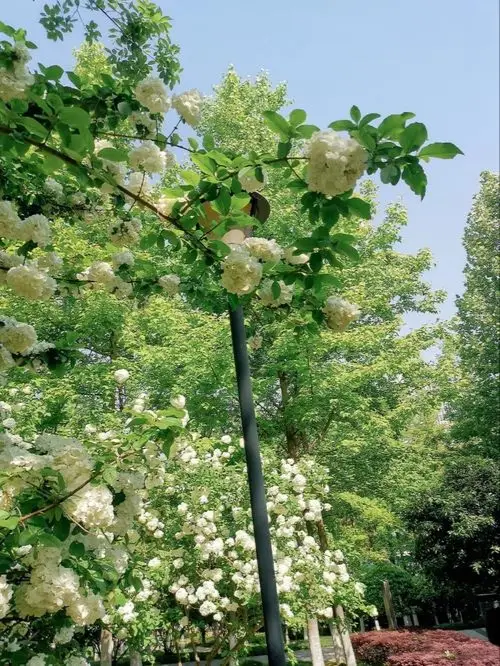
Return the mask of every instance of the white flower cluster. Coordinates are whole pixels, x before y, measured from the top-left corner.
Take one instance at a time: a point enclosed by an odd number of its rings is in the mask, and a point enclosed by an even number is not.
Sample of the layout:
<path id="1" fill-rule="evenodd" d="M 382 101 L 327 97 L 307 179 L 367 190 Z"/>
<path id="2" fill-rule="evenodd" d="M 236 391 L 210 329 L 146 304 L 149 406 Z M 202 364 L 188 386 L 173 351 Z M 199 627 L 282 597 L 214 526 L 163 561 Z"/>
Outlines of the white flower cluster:
<path id="1" fill-rule="evenodd" d="M 10 601 L 13 595 L 13 590 L 12 586 L 8 583 L 5 575 L 0 575 L 0 619 L 4 618 L 8 614 L 10 605 Z"/>
<path id="2" fill-rule="evenodd" d="M 171 101 L 168 95 L 167 90 L 163 82 L 158 77 L 149 77 L 138 84 L 135 89 L 135 96 L 138 101 L 152 113 L 165 113 L 170 109 Z"/>
<path id="3" fill-rule="evenodd" d="M 50 243 L 51 237 L 50 222 L 44 215 L 38 214 L 32 215 L 22 220 L 19 216 L 13 203 L 6 200 L 0 201 L 0 236 L 12 240 L 20 240 L 24 242 L 31 241 L 41 247 L 44 247 Z"/>
<path id="4" fill-rule="evenodd" d="M 155 119 L 150 116 L 149 113 L 143 112 L 133 111 L 127 119 L 139 130 L 143 127 L 147 132 L 149 137 L 153 137 L 156 133 L 157 124 Z"/>
<path id="5" fill-rule="evenodd" d="M 44 186 L 44 190 L 51 196 L 55 199 L 60 200 L 64 195 L 64 191 L 63 186 L 59 182 L 54 179 L 49 177 L 45 181 Z"/>
<path id="6" fill-rule="evenodd" d="M 112 222 L 109 229 L 111 242 L 115 245 L 120 246 L 125 246 L 132 245 L 138 242 L 140 238 L 140 233 L 143 225 L 139 219 L 134 217 L 129 220 L 117 220 Z"/>
<path id="7" fill-rule="evenodd" d="M 127 250 L 123 250 L 112 255 L 111 259 L 114 268 L 118 269 L 122 266 L 133 266 L 135 262 L 134 256 L 131 252 Z"/>
<path id="8" fill-rule="evenodd" d="M 181 281 L 178 275 L 172 274 L 162 275 L 158 280 L 158 283 L 162 288 L 167 295 L 172 296 L 178 293 Z"/>
<path id="9" fill-rule="evenodd" d="M 6 317 L 0 317 L 0 345 L 3 345 L 8 352 L 15 354 L 24 354 L 29 353 L 29 351 L 37 341 L 37 335 L 35 329 L 30 325 L 26 323 L 19 323 L 14 319 Z"/>
<path id="10" fill-rule="evenodd" d="M 115 518 L 113 506 L 113 496 L 110 490 L 105 486 L 97 486 L 87 485 L 67 499 L 62 505 L 66 513 L 76 522 L 81 524 L 86 528 L 90 530 L 99 528 L 104 529 L 111 526 Z"/>
<path id="11" fill-rule="evenodd" d="M 57 282 L 44 271 L 40 270 L 33 264 L 24 264 L 9 269 L 6 276 L 6 284 L 18 295 L 29 300 L 49 300 L 55 293 L 57 286 Z"/>
<path id="12" fill-rule="evenodd" d="M 315 132 L 307 142 L 304 149 L 305 155 L 309 157 L 307 178 L 309 190 L 322 193 L 328 196 L 336 196 L 354 188 L 357 181 L 365 171 L 367 155 L 363 147 L 353 139 L 344 137 L 330 129 Z"/>
<path id="13" fill-rule="evenodd" d="M 95 261 L 91 266 L 76 275 L 77 279 L 87 282 L 89 287 L 94 288 L 102 288 L 110 293 L 112 293 L 118 297 L 125 298 L 131 295 L 133 289 L 132 284 L 124 280 L 119 276 L 115 275 L 112 265 L 106 262 L 100 261 Z"/>
<path id="14" fill-rule="evenodd" d="M 351 321 L 355 320 L 359 317 L 361 313 L 357 306 L 341 298 L 335 296 L 331 296 L 327 300 L 323 309 L 328 327 L 333 330 L 341 332 L 345 330 Z"/>
<path id="15" fill-rule="evenodd" d="M 13 48 L 13 61 L 11 69 L 5 68 L 0 68 L 0 99 L 7 103 L 13 99 L 21 99 L 25 97 L 26 91 L 34 82 L 34 78 L 25 65 L 31 58 L 28 50 L 22 43 L 16 43 Z"/>
<path id="16" fill-rule="evenodd" d="M 38 617 L 64 609 L 77 625 L 91 625 L 104 616 L 104 608 L 101 599 L 93 593 L 82 588 L 78 577 L 73 570 L 61 565 L 62 553 L 58 548 L 46 547 L 39 547 L 31 562 L 32 566 L 29 581 L 20 583 L 15 594 L 15 605 L 21 617 L 33 616 Z"/>
<path id="17" fill-rule="evenodd" d="M 76 629 L 72 626 L 64 626 L 55 633 L 54 638 L 54 643 L 59 644 L 66 644 L 70 642 L 73 638 Z"/>
<path id="18" fill-rule="evenodd" d="M 261 263 L 257 259 L 251 255 L 245 247 L 239 246 L 235 246 L 225 258 L 222 264 L 223 271 L 221 281 L 223 286 L 228 292 L 243 295 L 254 291 L 261 281 L 263 268 Z"/>
<path id="19" fill-rule="evenodd" d="M 283 250 L 274 239 L 269 240 L 264 238 L 254 237 L 250 237 L 245 240 L 243 244 L 248 250 L 251 255 L 265 262 L 271 262 L 276 263 L 283 257 Z"/>
<path id="20" fill-rule="evenodd" d="M 134 148 L 129 153 L 129 163 L 132 168 L 138 171 L 145 171 L 149 173 L 162 173 L 166 167 L 171 165 L 175 160 L 172 154 L 165 151 L 161 151 L 159 147 L 151 140 L 146 140 Z"/>
<path id="21" fill-rule="evenodd" d="M 294 290 L 293 285 L 286 285 L 281 279 L 278 283 L 280 287 L 280 294 L 276 299 L 273 293 L 272 288 L 274 280 L 264 280 L 258 292 L 259 297 L 264 305 L 276 308 L 282 305 L 287 305 L 292 302 Z"/>
<path id="22" fill-rule="evenodd" d="M 185 92 L 174 96 L 172 102 L 173 107 L 186 123 L 194 127 L 200 123 L 203 98 L 200 92 L 196 89 L 192 89 Z"/>
<path id="23" fill-rule="evenodd" d="M 114 380 L 115 380 L 117 384 L 121 385 L 127 382 L 130 376 L 129 372 L 125 369 L 119 369 L 114 372 Z"/>

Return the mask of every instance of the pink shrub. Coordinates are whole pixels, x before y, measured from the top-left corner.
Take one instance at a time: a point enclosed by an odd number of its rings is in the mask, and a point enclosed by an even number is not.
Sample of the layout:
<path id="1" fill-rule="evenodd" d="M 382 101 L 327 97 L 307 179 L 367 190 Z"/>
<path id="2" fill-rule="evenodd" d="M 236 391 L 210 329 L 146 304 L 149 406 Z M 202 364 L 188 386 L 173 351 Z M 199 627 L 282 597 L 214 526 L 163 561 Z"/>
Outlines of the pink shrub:
<path id="1" fill-rule="evenodd" d="M 405 631 L 396 631 L 372 632 L 352 635 L 352 641 L 356 654 L 360 660 L 371 666 L 500 666 L 500 654 L 498 648 L 485 641 L 473 639 L 464 634 L 458 632 L 442 630 L 420 631 Z"/>

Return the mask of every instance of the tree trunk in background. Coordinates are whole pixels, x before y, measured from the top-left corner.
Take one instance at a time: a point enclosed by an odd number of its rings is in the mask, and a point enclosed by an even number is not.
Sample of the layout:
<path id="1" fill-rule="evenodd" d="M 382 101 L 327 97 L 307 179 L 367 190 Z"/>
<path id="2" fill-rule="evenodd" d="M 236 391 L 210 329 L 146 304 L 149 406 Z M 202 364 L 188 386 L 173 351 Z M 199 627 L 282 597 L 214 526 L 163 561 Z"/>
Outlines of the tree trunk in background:
<path id="1" fill-rule="evenodd" d="M 412 611 L 412 617 L 413 625 L 417 627 L 419 626 L 419 621 L 417 613 L 414 611 Z"/>
<path id="2" fill-rule="evenodd" d="M 111 632 L 105 629 L 102 629 L 100 637 L 100 662 L 101 666 L 112 666 L 113 656 L 113 637 Z"/>
<path id="3" fill-rule="evenodd" d="M 306 623 L 303 628 L 303 637 L 304 641 L 308 641 L 308 628 Z"/>
<path id="4" fill-rule="evenodd" d="M 380 624 L 378 618 L 375 618 L 374 623 L 375 621 L 375 629 L 378 631 L 382 630 L 381 629 Z"/>
<path id="5" fill-rule="evenodd" d="M 390 588 L 389 581 L 385 580 L 383 583 L 383 595 L 384 603 L 388 624 L 390 630 L 397 630 L 397 621 L 393 603 L 392 596 Z"/>
<path id="6" fill-rule="evenodd" d="M 410 627 L 412 626 L 412 622 L 410 616 L 405 614 L 404 616 L 403 614 L 403 622 L 405 627 Z"/>
<path id="7" fill-rule="evenodd" d="M 365 618 L 361 617 L 359 618 L 360 628 L 360 632 L 363 633 L 367 630 L 366 629 L 364 619 Z"/>
<path id="8" fill-rule="evenodd" d="M 349 633 L 349 629 L 346 622 L 343 607 L 339 605 L 335 607 L 335 614 L 338 621 L 338 628 L 342 643 L 344 654 L 344 658 L 346 666 L 356 666 L 357 664 L 355 655 Z"/>
<path id="9" fill-rule="evenodd" d="M 332 659 L 340 663 L 345 661 L 345 657 L 342 639 L 340 634 L 339 629 L 335 621 L 331 621 L 329 624 L 330 633 L 332 638 L 332 646 L 333 650 Z"/>
<path id="10" fill-rule="evenodd" d="M 139 652 L 135 650 L 131 650 L 130 655 L 130 666 L 142 666 L 142 658 Z"/>
<path id="11" fill-rule="evenodd" d="M 313 666 L 324 666 L 324 660 L 321 646 L 318 622 L 316 618 L 309 618 L 307 624 L 312 665 Z"/>
<path id="12" fill-rule="evenodd" d="M 234 633 L 230 633 L 229 636 L 229 646 L 230 650 L 234 649 L 236 646 L 238 642 L 236 635 Z M 229 661 L 228 666 L 237 666 L 239 662 L 238 657 L 234 655 L 231 655 Z"/>

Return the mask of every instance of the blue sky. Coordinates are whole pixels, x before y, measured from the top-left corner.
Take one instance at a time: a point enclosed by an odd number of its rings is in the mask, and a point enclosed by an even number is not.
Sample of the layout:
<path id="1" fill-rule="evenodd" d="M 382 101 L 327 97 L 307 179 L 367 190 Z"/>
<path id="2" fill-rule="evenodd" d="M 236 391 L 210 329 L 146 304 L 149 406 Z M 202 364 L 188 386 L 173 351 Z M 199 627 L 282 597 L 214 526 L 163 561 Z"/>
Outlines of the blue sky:
<path id="1" fill-rule="evenodd" d="M 182 89 L 196 87 L 207 94 L 231 63 L 241 75 L 253 75 L 266 68 L 275 82 L 286 80 L 295 106 L 308 110 L 309 121 L 320 126 L 346 116 L 353 102 L 365 113 L 376 111 L 383 114 L 412 110 L 427 126 L 431 140 L 456 142 L 466 155 L 451 161 L 433 161 L 428 166 L 429 187 L 423 203 L 404 188 L 382 187 L 381 203 L 401 197 L 409 209 L 410 222 L 404 233 L 402 248 L 409 251 L 430 246 L 437 265 L 428 276 L 434 287 L 445 289 L 449 296 L 441 311 L 442 319 L 454 314 L 454 296 L 462 290 L 462 272 L 465 259 L 461 243 L 463 228 L 482 169 L 499 170 L 499 10 L 497 0 L 318 0 L 255 0 L 248 2 L 233 0 L 156 0 L 163 10 L 174 19 L 173 39 L 180 45 L 183 68 Z M 71 65 L 71 49 L 78 45 L 81 34 L 78 30 L 63 43 L 47 42 L 37 20 L 44 0 L 1 0 L 0 20 L 15 26 L 27 28 L 31 39 L 40 45 L 36 59 L 45 64 L 60 64 L 68 69 Z M 410 326 L 430 319 L 409 317 Z"/>

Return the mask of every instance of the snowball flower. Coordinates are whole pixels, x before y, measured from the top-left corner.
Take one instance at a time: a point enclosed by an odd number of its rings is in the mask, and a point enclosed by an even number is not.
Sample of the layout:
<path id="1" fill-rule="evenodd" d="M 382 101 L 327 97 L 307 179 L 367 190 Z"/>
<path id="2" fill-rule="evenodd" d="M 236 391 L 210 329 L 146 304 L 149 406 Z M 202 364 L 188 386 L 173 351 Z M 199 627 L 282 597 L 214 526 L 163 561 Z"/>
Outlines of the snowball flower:
<path id="1" fill-rule="evenodd" d="M 267 178 L 265 172 L 263 173 L 264 177 L 263 181 L 258 180 L 255 174 L 255 169 L 252 167 L 247 167 L 240 170 L 238 174 L 238 179 L 243 190 L 244 190 L 250 193 L 255 192 L 261 191 L 265 187 L 267 182 Z"/>
<path id="2" fill-rule="evenodd" d="M 146 140 L 136 147 L 131 150 L 129 154 L 129 163 L 133 170 L 143 170 L 152 173 L 160 173 L 165 169 L 167 162 L 167 157 L 154 142 L 150 140 Z"/>
<path id="3" fill-rule="evenodd" d="M 0 575 L 0 619 L 4 618 L 8 614 L 9 610 L 9 604 L 13 594 L 13 590 L 12 586 L 8 583 L 5 575 Z"/>
<path id="4" fill-rule="evenodd" d="M 130 376 L 129 372 L 125 369 L 120 369 L 114 372 L 114 378 L 116 382 L 120 385 L 125 383 L 129 378 Z"/>
<path id="5" fill-rule="evenodd" d="M 109 229 L 111 242 L 117 246 L 130 245 L 136 244 L 140 237 L 140 232 L 142 228 L 142 224 L 139 218 L 133 218 L 129 220 L 119 220 L 112 222 Z"/>
<path id="6" fill-rule="evenodd" d="M 37 264 L 38 268 L 45 270 L 50 273 L 57 272 L 63 265 L 63 260 L 57 253 L 53 252 L 47 252 L 37 259 Z"/>
<path id="7" fill-rule="evenodd" d="M 76 521 L 81 523 L 89 529 L 102 528 L 108 527 L 112 524 L 114 519 L 113 503 L 113 496 L 109 489 L 105 486 L 87 486 L 76 493 L 63 503 L 63 506 L 69 515 Z"/>
<path id="8" fill-rule="evenodd" d="M 360 314 L 360 311 L 356 305 L 352 304 L 345 300 L 335 296 L 333 296 L 328 298 L 323 309 L 328 327 L 333 330 L 341 332 L 346 329 L 350 322 L 358 318 Z"/>
<path id="9" fill-rule="evenodd" d="M 121 266 L 125 265 L 126 266 L 134 266 L 134 255 L 130 251 L 124 250 L 125 251 L 118 252 L 112 255 L 111 259 L 113 264 L 114 268 L 117 269 Z"/>
<path id="10" fill-rule="evenodd" d="M 18 239 L 19 231 L 21 225 L 21 221 L 12 202 L 4 200 L 0 201 L 0 237 L 12 239 Z"/>
<path id="11" fill-rule="evenodd" d="M 54 279 L 47 275 L 47 273 L 41 271 L 31 266 L 22 265 L 11 268 L 8 272 L 6 280 L 8 285 L 18 295 L 30 300 L 48 300 L 54 295 L 57 284 Z"/>
<path id="12" fill-rule="evenodd" d="M 35 330 L 31 325 L 24 323 L 19 323 L 12 319 L 0 319 L 0 342 L 12 353 L 22 354 L 31 348 L 37 341 L 37 335 Z"/>
<path id="13" fill-rule="evenodd" d="M 262 264 L 255 257 L 251 256 L 247 249 L 241 246 L 236 246 L 232 250 L 225 258 L 222 264 L 223 270 L 221 281 L 223 286 L 228 292 L 240 295 L 246 294 L 252 292 L 260 283 L 262 276 Z"/>
<path id="14" fill-rule="evenodd" d="M 138 84 L 135 89 L 134 93 L 137 100 L 152 113 L 165 113 L 170 109 L 171 101 L 168 95 L 167 90 L 163 82 L 158 77 L 149 77 Z"/>
<path id="15" fill-rule="evenodd" d="M 179 409 L 183 409 L 185 408 L 186 400 L 185 396 L 184 396 L 180 394 L 170 399 L 170 403 L 174 408 Z"/>
<path id="16" fill-rule="evenodd" d="M 284 257 L 287 263 L 294 265 L 300 265 L 304 264 L 308 262 L 310 257 L 308 254 L 295 254 L 296 248 L 292 246 L 285 249 L 284 253 Z"/>
<path id="17" fill-rule="evenodd" d="M 122 606 L 118 608 L 117 612 L 121 617 L 124 622 L 131 622 L 137 618 L 137 614 L 134 610 L 135 607 L 133 602 L 129 600 Z"/>
<path id="18" fill-rule="evenodd" d="M 315 132 L 306 143 L 304 150 L 305 155 L 309 157 L 308 171 L 307 178 L 309 190 L 322 193 L 328 196 L 336 196 L 354 188 L 357 181 L 365 171 L 367 155 L 363 147 L 353 139 L 344 137 L 330 129 Z"/>
<path id="19" fill-rule="evenodd" d="M 44 215 L 38 214 L 29 217 L 23 220 L 19 229 L 19 238 L 24 241 L 31 241 L 42 247 L 44 247 L 49 244 L 51 239 L 50 222 Z"/>
<path id="20" fill-rule="evenodd" d="M 199 611 L 202 616 L 206 616 L 214 613 L 218 610 L 216 606 L 212 601 L 206 600 L 199 606 Z"/>
<path id="21" fill-rule="evenodd" d="M 283 252 L 282 248 L 278 245 L 274 239 L 269 240 L 267 239 L 256 237 L 250 237 L 245 240 L 243 244 L 248 250 L 251 255 L 265 262 L 271 262 L 276 263 L 281 259 Z"/>
<path id="22" fill-rule="evenodd" d="M 179 291 L 180 279 L 178 275 L 172 274 L 162 275 L 158 280 L 158 283 L 167 294 L 171 296 L 176 295 Z"/>
<path id="23" fill-rule="evenodd" d="M 83 657 L 75 655 L 71 655 L 71 656 L 67 658 L 65 662 L 65 666 L 90 666 L 89 662 Z"/>
<path id="24" fill-rule="evenodd" d="M 201 118 L 201 107 L 203 98 L 200 92 L 194 88 L 179 95 L 174 96 L 172 102 L 173 107 L 186 123 L 194 127 L 198 124 Z"/>
<path id="25" fill-rule="evenodd" d="M 72 639 L 74 635 L 75 628 L 72 626 L 68 627 L 63 627 L 57 631 L 54 637 L 54 642 L 57 644 L 65 644 L 69 643 Z"/>
<path id="26" fill-rule="evenodd" d="M 45 191 L 49 194 L 56 198 L 62 198 L 64 194 L 63 186 L 58 182 L 54 179 L 49 177 L 45 180 L 44 187 Z"/>
<path id="27" fill-rule="evenodd" d="M 46 666 L 46 655 L 42 654 L 38 654 L 30 658 L 30 659 L 27 663 L 26 661 L 26 666 Z"/>
<path id="28" fill-rule="evenodd" d="M 225 444 L 230 444 L 232 440 L 231 436 L 229 435 L 223 435 L 221 438 L 221 442 Z"/>
<path id="29" fill-rule="evenodd" d="M 147 564 L 148 567 L 152 569 L 156 569 L 160 567 L 161 566 L 161 562 L 160 558 L 156 557 L 151 559 L 150 559 Z"/>
<path id="30" fill-rule="evenodd" d="M 294 288 L 293 290 L 293 285 L 286 285 L 281 279 L 278 283 L 280 287 L 280 295 L 276 298 L 274 297 L 272 288 L 273 284 L 273 280 L 265 280 L 258 292 L 259 297 L 264 305 L 276 308 L 282 305 L 290 304 L 293 298 Z"/>
<path id="31" fill-rule="evenodd" d="M 248 344 L 249 348 L 253 351 L 257 351 L 261 348 L 263 343 L 263 339 L 261 335 L 255 335 L 249 338 L 248 339 Z"/>
<path id="32" fill-rule="evenodd" d="M 33 76 L 26 67 L 26 63 L 31 59 L 29 52 L 25 45 L 20 43 L 15 43 L 13 50 L 13 54 L 12 69 L 0 68 L 0 99 L 7 102 L 13 99 L 21 99 L 25 97 L 27 89 L 33 84 L 34 80 Z"/>

